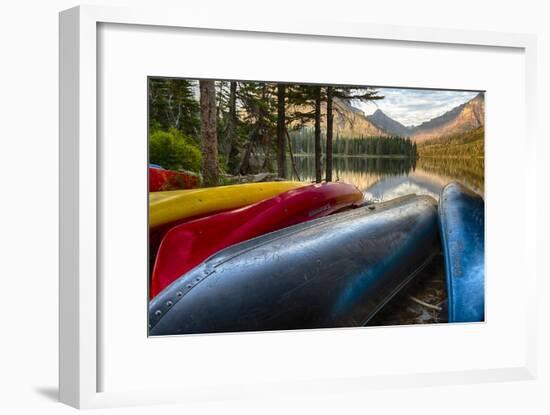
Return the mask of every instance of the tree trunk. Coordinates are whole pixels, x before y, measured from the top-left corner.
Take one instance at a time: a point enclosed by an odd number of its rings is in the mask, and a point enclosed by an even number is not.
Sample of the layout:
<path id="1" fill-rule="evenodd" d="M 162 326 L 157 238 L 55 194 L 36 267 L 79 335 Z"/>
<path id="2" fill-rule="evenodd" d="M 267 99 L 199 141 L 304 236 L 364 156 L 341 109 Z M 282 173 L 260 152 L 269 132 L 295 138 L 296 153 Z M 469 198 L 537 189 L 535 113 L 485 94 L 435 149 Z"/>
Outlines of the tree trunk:
<path id="1" fill-rule="evenodd" d="M 224 142 L 222 152 L 225 158 L 226 166 L 229 162 L 229 160 L 234 140 L 235 135 L 237 118 L 236 111 L 236 101 L 237 81 L 231 81 L 230 84 L 229 108 L 228 120 L 225 139 Z"/>
<path id="2" fill-rule="evenodd" d="M 249 139 L 247 147 L 239 168 L 239 174 L 244 175 L 257 173 L 251 168 L 250 162 L 250 158 L 253 152 L 261 148 L 262 144 L 266 150 L 266 144 L 270 142 L 269 137 L 269 133 L 267 130 L 266 119 L 268 116 L 266 109 L 261 103 L 265 103 L 267 94 L 267 85 L 264 83 L 260 83 L 262 90 L 261 97 L 258 101 L 253 103 L 251 111 L 256 119 L 253 129 L 249 135 Z M 264 159 L 264 165 L 266 162 Z"/>
<path id="3" fill-rule="evenodd" d="M 286 86 L 283 84 L 278 84 L 277 87 L 278 107 L 277 116 L 277 143 L 278 151 L 277 160 L 278 176 L 282 178 L 286 178 L 286 142 L 285 137 L 286 125 L 285 102 Z"/>
<path id="4" fill-rule="evenodd" d="M 332 109 L 333 87 L 328 85 L 327 90 L 327 120 L 326 143 L 326 181 L 328 182 L 332 181 L 333 159 L 333 111 Z"/>
<path id="5" fill-rule="evenodd" d="M 202 146 L 202 172 L 205 186 L 214 186 L 218 184 L 218 153 L 216 107 L 216 99 L 215 82 L 210 80 L 200 80 L 200 102 L 201 124 Z"/>
<path id="6" fill-rule="evenodd" d="M 315 168 L 316 182 L 319 183 L 322 181 L 321 160 L 321 101 L 321 87 L 317 86 L 315 89 Z"/>
<path id="7" fill-rule="evenodd" d="M 263 148 L 265 156 L 264 162 L 260 168 L 260 171 L 266 168 L 272 169 L 271 168 L 270 152 L 272 140 L 272 131 L 269 126 L 269 122 L 270 114 L 267 106 L 266 105 L 268 101 L 268 86 L 266 83 L 262 83 L 262 90 L 261 101 L 263 105 L 260 105 L 259 110 L 259 122 L 260 142 Z"/>
<path id="8" fill-rule="evenodd" d="M 239 167 L 238 172 L 242 175 L 246 175 L 250 173 L 250 158 L 252 151 L 253 146 L 256 139 L 257 131 L 257 124 L 252 131 L 248 135 L 248 141 L 247 146 Z"/>
<path id="9" fill-rule="evenodd" d="M 273 138 L 269 135 L 267 135 L 266 143 L 265 148 L 265 154 L 264 161 L 261 168 L 261 172 L 273 171 L 272 166 L 271 158 L 270 152 L 271 154 L 271 140 Z"/>
<path id="10" fill-rule="evenodd" d="M 285 134 L 288 140 L 289 151 L 290 155 L 291 162 L 293 169 L 295 175 L 298 181 L 301 181 L 301 179 L 297 169 L 292 149 L 292 145 L 290 136 L 288 132 L 288 130 L 285 126 Z"/>

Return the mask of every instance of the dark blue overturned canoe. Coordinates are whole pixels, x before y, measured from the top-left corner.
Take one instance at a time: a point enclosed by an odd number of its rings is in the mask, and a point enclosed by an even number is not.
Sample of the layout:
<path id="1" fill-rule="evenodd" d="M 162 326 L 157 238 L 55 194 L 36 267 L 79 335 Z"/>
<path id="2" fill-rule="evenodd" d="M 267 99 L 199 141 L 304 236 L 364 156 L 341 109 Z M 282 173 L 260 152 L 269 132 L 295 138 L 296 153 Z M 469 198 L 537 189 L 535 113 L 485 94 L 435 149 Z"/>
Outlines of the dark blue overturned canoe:
<path id="1" fill-rule="evenodd" d="M 368 206 L 280 230 L 224 249 L 172 283 L 150 302 L 149 315 L 150 335 L 169 335 L 178 334 L 338 327 L 363 325 L 420 271 L 438 249 L 437 202 L 429 196 L 410 196 L 383 203 Z"/>
<path id="2" fill-rule="evenodd" d="M 439 205 L 439 218 L 442 247 L 444 258 L 447 286 L 449 322 L 475 322 L 484 321 L 484 201 L 480 196 L 459 183 L 454 182 L 449 184 L 442 190 Z"/>

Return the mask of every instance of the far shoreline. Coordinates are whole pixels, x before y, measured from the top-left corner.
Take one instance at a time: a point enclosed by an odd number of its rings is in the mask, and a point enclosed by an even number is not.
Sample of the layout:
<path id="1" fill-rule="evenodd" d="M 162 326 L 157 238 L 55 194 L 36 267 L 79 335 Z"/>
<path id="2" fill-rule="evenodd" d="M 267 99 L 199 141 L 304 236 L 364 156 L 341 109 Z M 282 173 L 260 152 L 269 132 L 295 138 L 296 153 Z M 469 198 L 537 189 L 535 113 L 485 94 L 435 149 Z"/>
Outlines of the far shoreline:
<path id="1" fill-rule="evenodd" d="M 352 155 L 338 154 L 333 154 L 333 158 L 371 158 L 375 159 L 379 158 L 396 159 L 415 159 L 415 157 L 412 157 L 404 155 L 379 155 L 357 154 Z M 308 153 L 294 153 L 294 157 L 314 157 L 316 154 Z M 326 158 L 326 154 L 322 154 L 322 158 Z"/>
<path id="2" fill-rule="evenodd" d="M 333 158 L 364 158 L 377 159 L 381 158 L 386 159 L 417 159 L 415 160 L 424 159 L 452 159 L 461 160 L 480 159 L 484 159 L 484 156 L 444 156 L 428 155 L 413 157 L 408 156 L 404 155 L 380 155 L 358 154 L 351 155 L 337 154 L 333 154 Z M 311 153 L 295 153 L 293 157 L 314 157 L 315 155 Z M 326 154 L 322 154 L 322 158 L 326 158 Z"/>

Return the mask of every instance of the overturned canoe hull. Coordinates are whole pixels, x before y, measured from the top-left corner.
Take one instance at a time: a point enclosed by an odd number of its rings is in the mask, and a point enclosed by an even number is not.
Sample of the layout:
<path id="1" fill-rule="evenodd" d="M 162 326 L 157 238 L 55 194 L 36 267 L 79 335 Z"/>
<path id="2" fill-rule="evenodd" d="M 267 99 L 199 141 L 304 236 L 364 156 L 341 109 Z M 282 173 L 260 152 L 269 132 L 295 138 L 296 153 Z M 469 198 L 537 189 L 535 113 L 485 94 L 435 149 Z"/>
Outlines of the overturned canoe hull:
<path id="1" fill-rule="evenodd" d="M 439 204 L 439 222 L 447 285 L 449 322 L 475 322 L 484 321 L 484 201 L 480 196 L 458 183 L 454 182 L 447 185 L 442 191 Z"/>
<path id="2" fill-rule="evenodd" d="M 297 225 L 237 244 L 218 253 L 175 281 L 150 302 L 149 315 L 150 335 L 174 335 L 178 334 L 296 329 L 359 326 L 366 324 L 384 304 L 413 279 L 438 249 L 437 220 L 437 203 L 433 198 L 426 196 L 412 196 L 361 208 Z"/>
<path id="3" fill-rule="evenodd" d="M 150 165 L 149 170 L 149 191 L 153 192 L 160 191 L 164 191 L 180 189 L 192 189 L 199 186 L 199 176 L 195 174 L 184 172 L 168 170 L 156 165 Z"/>
<path id="4" fill-rule="evenodd" d="M 304 186 L 302 182 L 283 181 L 279 182 L 272 182 L 245 184 L 196 189 L 153 192 L 149 193 L 149 228 L 155 228 L 173 222 L 246 206 L 271 197 L 292 189 Z"/>
<path id="5" fill-rule="evenodd" d="M 168 285 L 216 252 L 235 244 L 273 231 L 328 215 L 362 200 L 364 195 L 354 186 L 344 183 L 323 183 L 306 186 L 288 191 L 276 196 L 246 207 L 216 214 L 184 223 L 173 228 L 166 234 L 159 248 L 152 275 L 150 296 L 154 297 Z"/>

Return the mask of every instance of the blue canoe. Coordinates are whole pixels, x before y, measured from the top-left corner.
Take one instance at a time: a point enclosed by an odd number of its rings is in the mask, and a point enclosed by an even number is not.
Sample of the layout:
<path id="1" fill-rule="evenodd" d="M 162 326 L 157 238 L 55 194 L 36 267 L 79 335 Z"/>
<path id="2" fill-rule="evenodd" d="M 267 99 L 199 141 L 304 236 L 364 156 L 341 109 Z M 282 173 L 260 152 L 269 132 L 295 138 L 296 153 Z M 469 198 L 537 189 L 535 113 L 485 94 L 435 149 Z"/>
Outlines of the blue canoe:
<path id="1" fill-rule="evenodd" d="M 484 201 L 480 196 L 459 183 L 453 182 L 445 186 L 440 195 L 439 208 L 439 222 L 447 285 L 449 322 L 475 322 L 484 321 Z"/>
<path id="2" fill-rule="evenodd" d="M 409 196 L 382 203 L 363 207 L 273 232 L 227 248 L 219 252 L 172 283 L 149 303 L 149 334 L 154 335 L 298 329 L 360 326 L 366 324 L 380 308 L 413 279 L 438 250 L 437 202 L 429 196 Z"/>

